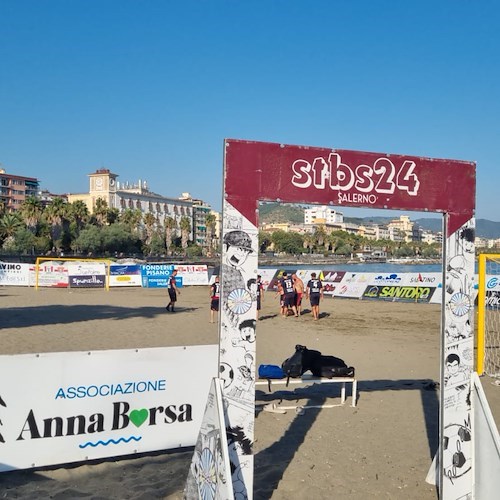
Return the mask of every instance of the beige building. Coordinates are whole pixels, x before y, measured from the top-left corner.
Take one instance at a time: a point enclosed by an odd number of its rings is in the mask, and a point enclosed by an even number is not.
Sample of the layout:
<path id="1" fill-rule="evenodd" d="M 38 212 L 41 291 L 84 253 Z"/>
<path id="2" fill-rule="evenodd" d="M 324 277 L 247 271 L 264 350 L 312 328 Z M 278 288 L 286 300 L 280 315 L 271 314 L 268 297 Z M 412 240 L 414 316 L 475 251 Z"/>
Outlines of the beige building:
<path id="1" fill-rule="evenodd" d="M 109 208 L 115 208 L 121 213 L 128 209 L 139 209 L 143 214 L 152 213 L 156 218 L 159 225 L 163 226 L 166 218 L 171 217 L 179 224 L 182 217 L 187 216 L 193 226 L 193 204 L 192 200 L 164 197 L 149 190 L 146 181 L 140 180 L 136 183 L 118 182 L 118 176 L 107 169 L 99 169 L 89 175 L 89 193 L 68 194 L 67 198 L 70 203 L 80 200 L 86 204 L 90 212 L 93 213 L 98 198 L 105 200 Z"/>

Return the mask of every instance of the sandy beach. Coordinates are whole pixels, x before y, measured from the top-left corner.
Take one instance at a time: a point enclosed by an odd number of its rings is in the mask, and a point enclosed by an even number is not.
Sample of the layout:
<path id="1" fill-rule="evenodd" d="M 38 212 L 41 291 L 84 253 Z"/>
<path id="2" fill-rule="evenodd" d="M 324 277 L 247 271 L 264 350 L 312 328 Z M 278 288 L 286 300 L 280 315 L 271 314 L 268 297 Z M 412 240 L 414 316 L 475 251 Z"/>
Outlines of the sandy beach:
<path id="1" fill-rule="evenodd" d="M 321 305 L 321 320 L 314 323 L 307 303 L 300 318 L 281 318 L 278 313 L 278 301 L 274 294 L 267 292 L 257 331 L 257 363 L 279 364 L 293 353 L 296 343 L 342 358 L 356 369 L 359 394 L 357 408 L 346 405 L 328 409 L 308 409 L 302 416 L 290 411 L 280 414 L 257 411 L 255 423 L 255 479 L 254 498 L 259 499 L 319 499 L 334 498 L 437 499 L 436 489 L 424 481 L 438 442 L 440 313 L 439 305 L 325 298 Z M 217 324 L 209 324 L 209 287 L 187 287 L 182 290 L 176 314 L 166 312 L 166 291 L 156 289 L 68 290 L 3 287 L 0 291 L 2 310 L 0 318 L 0 354 L 77 351 L 208 344 L 218 344 Z M 180 499 L 191 459 L 192 448 L 83 464 L 0 473 L 0 493 L 2 498 L 105 499 Z M 339 389 L 335 383 L 268 394 L 262 387 L 257 390 L 257 409 L 267 402 L 308 405 L 339 402 Z M 485 376 L 482 382 L 497 424 L 500 420 L 500 388 Z"/>

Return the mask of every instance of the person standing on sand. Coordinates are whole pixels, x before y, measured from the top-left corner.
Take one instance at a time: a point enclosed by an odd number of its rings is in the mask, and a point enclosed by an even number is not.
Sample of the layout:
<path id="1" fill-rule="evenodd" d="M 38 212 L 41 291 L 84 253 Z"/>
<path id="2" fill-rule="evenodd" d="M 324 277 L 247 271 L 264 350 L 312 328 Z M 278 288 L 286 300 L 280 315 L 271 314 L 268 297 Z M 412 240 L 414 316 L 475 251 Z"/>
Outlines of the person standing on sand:
<path id="1" fill-rule="evenodd" d="M 211 285 L 210 290 L 211 305 L 210 306 L 210 323 L 214 323 L 214 319 L 217 314 L 219 310 L 220 290 L 219 276 L 216 276 L 213 284 Z"/>
<path id="2" fill-rule="evenodd" d="M 277 285 L 277 291 L 275 297 L 279 296 L 280 304 L 280 312 L 281 316 L 285 317 L 287 313 L 288 313 L 287 308 L 284 304 L 284 291 L 282 286 L 280 282 L 278 280 Z"/>
<path id="3" fill-rule="evenodd" d="M 177 270 L 173 270 L 171 275 L 168 281 L 168 292 L 170 300 L 169 304 L 166 306 L 166 310 L 171 312 L 175 312 L 174 307 L 177 300 L 177 294 L 181 295 L 180 294 L 180 290 L 177 289 L 175 276 L 177 275 Z"/>
<path id="4" fill-rule="evenodd" d="M 283 272 L 280 282 L 284 292 L 283 301 L 284 299 L 284 305 L 286 309 L 291 308 L 293 312 L 295 317 L 298 317 L 297 310 L 295 304 L 295 295 L 294 284 L 292 278 L 288 276 L 288 272 Z M 288 312 L 282 317 L 287 317 Z"/>
<path id="5" fill-rule="evenodd" d="M 257 275 L 257 281 L 256 286 L 257 284 L 256 293 L 256 302 L 257 310 L 256 317 L 258 321 L 259 319 L 259 315 L 262 305 L 263 299 L 263 295 L 264 287 L 263 287 L 261 275 Z"/>
<path id="6" fill-rule="evenodd" d="M 294 284 L 295 294 L 295 303 L 297 311 L 298 316 L 302 315 L 301 314 L 301 308 L 302 298 L 304 291 L 304 283 L 295 273 L 293 274 L 292 275 L 292 279 Z"/>
<path id="7" fill-rule="evenodd" d="M 307 297 L 310 301 L 313 317 L 315 321 L 319 319 L 319 307 L 320 301 L 323 297 L 323 286 L 321 280 L 316 278 L 316 273 L 311 273 L 311 279 L 307 282 L 306 293 Z"/>

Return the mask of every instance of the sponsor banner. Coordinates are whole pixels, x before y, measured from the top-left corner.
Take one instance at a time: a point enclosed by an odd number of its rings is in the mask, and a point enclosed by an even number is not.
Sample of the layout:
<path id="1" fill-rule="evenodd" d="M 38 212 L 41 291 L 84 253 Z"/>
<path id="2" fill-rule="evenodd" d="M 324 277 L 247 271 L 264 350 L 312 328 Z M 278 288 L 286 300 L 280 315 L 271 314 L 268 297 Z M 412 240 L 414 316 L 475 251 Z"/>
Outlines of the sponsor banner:
<path id="1" fill-rule="evenodd" d="M 343 277 L 341 282 L 336 287 L 334 295 L 336 297 L 357 298 L 361 298 L 368 284 L 374 277 L 376 273 L 360 273 L 346 272 Z"/>
<path id="2" fill-rule="evenodd" d="M 0 356 L 0 448 L 2 455 L 0 471 L 37 467 L 168 449 L 194 445 L 199 431 L 211 380 L 217 373 L 218 345 L 86 352 L 49 353 L 33 355 Z M 186 366 L 197 367 L 185 377 Z"/>
<path id="3" fill-rule="evenodd" d="M 267 291 L 271 282 L 273 278 L 277 272 L 277 269 L 259 269 L 258 272 L 261 276 L 262 285 L 264 290 Z"/>
<path id="4" fill-rule="evenodd" d="M 368 285 L 374 285 L 381 286 L 388 285 L 399 286 L 403 286 L 408 284 L 408 273 L 375 273 Z"/>
<path id="5" fill-rule="evenodd" d="M 209 285 L 208 270 L 207 265 L 178 265 L 174 267 L 178 270 L 178 274 L 182 276 L 182 285 L 186 286 L 197 285 Z"/>
<path id="6" fill-rule="evenodd" d="M 430 273 L 406 273 L 407 279 L 405 284 L 412 286 L 421 286 L 442 287 L 442 272 L 432 272 Z"/>
<path id="7" fill-rule="evenodd" d="M 346 273 L 343 271 L 324 271 L 321 273 L 323 276 L 323 291 L 324 295 L 335 295 L 335 291 L 338 287 L 343 278 Z"/>
<path id="8" fill-rule="evenodd" d="M 500 290 L 492 290 L 490 291 L 486 290 L 485 306 L 488 308 L 494 309 L 498 309 L 500 306 Z"/>
<path id="9" fill-rule="evenodd" d="M 436 288 L 429 302 L 432 303 L 437 304 L 441 304 L 442 302 L 442 295 L 443 289 L 442 284 L 440 279 L 440 282 Z"/>
<path id="10" fill-rule="evenodd" d="M 106 264 L 103 262 L 82 262 L 78 263 L 68 262 L 67 267 L 69 276 L 79 276 L 106 275 Z"/>
<path id="11" fill-rule="evenodd" d="M 498 275 L 486 275 L 486 292 L 490 291 L 494 291 L 499 292 L 500 290 L 500 276 Z"/>
<path id="12" fill-rule="evenodd" d="M 30 264 L 10 263 L 0 262 L 0 285 L 5 286 L 5 285 L 16 286 L 29 286 L 29 272 Z"/>
<path id="13" fill-rule="evenodd" d="M 106 285 L 106 264 L 103 262 L 77 262 L 79 263 L 68 262 L 68 280 L 70 288 L 104 288 Z"/>
<path id="14" fill-rule="evenodd" d="M 68 272 L 69 288 L 104 288 L 106 283 L 106 267 L 105 263 L 97 262 L 84 262 L 80 263 L 68 263 Z"/>
<path id="15" fill-rule="evenodd" d="M 149 264 L 145 265 L 141 265 L 141 280 L 143 288 L 168 288 L 168 280 L 174 269 L 174 265 L 164 264 Z M 179 286 L 181 281 L 179 275 L 176 278 L 176 285 Z"/>
<path id="16" fill-rule="evenodd" d="M 111 265 L 110 268 L 109 285 L 112 287 L 136 286 L 140 287 L 142 285 L 141 276 L 141 265 Z"/>
<path id="17" fill-rule="evenodd" d="M 388 285 L 384 286 L 368 285 L 363 293 L 363 298 L 374 299 L 379 299 L 399 301 L 429 302 L 435 290 L 435 287 L 421 286 L 392 286 Z"/>
<path id="18" fill-rule="evenodd" d="M 54 261 L 46 261 L 38 265 L 38 278 L 36 271 L 36 265 L 30 265 L 30 286 L 48 287 L 63 288 L 68 287 L 69 280 L 68 275 L 68 268 L 66 264 Z"/>
<path id="19" fill-rule="evenodd" d="M 106 281 L 106 275 L 69 275 L 69 288 L 104 288 Z"/>

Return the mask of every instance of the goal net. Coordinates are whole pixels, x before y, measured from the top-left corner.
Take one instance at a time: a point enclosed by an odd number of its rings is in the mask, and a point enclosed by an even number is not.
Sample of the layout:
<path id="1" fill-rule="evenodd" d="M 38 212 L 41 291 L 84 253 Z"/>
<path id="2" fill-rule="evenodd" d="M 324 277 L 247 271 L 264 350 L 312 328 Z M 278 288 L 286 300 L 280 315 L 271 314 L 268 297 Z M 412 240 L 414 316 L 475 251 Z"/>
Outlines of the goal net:
<path id="1" fill-rule="evenodd" d="M 478 323 L 477 346 L 477 371 L 480 376 L 484 373 L 492 377 L 500 378 L 500 254 L 481 254 L 479 258 L 478 281 L 479 285 L 478 302 Z"/>

